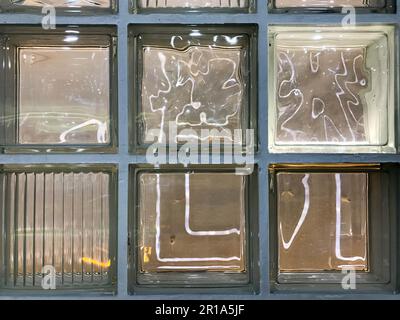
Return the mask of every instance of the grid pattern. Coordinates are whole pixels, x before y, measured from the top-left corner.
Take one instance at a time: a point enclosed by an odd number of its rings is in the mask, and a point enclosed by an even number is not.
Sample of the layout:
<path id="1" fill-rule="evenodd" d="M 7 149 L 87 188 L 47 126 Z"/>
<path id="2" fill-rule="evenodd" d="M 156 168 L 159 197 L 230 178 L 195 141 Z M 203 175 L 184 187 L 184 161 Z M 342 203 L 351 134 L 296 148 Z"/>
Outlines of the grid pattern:
<path id="1" fill-rule="evenodd" d="M 295 298 L 314 298 L 315 294 L 270 294 L 269 277 L 269 213 L 268 166 L 272 163 L 293 163 L 322 162 L 326 163 L 347 162 L 369 163 L 374 162 L 399 162 L 400 156 L 391 154 L 349 155 L 331 154 L 268 154 L 268 107 L 268 51 L 267 32 L 269 24 L 340 24 L 344 15 L 336 14 L 267 14 L 267 1 L 261 0 L 257 1 L 257 10 L 255 14 L 231 14 L 225 13 L 207 14 L 130 14 L 128 1 L 122 0 L 119 5 L 119 13 L 115 15 L 95 16 L 71 16 L 57 17 L 57 24 L 100 25 L 116 25 L 118 29 L 118 70 L 119 78 L 118 82 L 119 118 L 118 128 L 119 132 L 119 154 L 100 155 L 94 154 L 70 154 L 66 155 L 48 154 L 17 155 L 5 154 L 0 154 L 0 164 L 18 164 L 69 163 L 73 164 L 86 163 L 107 163 L 119 165 L 118 224 L 118 293 L 112 299 L 232 299 L 272 299 Z M 176 295 L 128 295 L 128 247 L 127 243 L 128 235 L 128 203 L 129 165 L 145 163 L 145 156 L 129 154 L 128 119 L 128 98 L 129 94 L 128 79 L 129 70 L 128 63 L 128 24 L 155 24 L 157 23 L 207 24 L 244 23 L 255 23 L 259 25 L 259 76 L 258 83 L 259 105 L 259 115 L 258 124 L 259 128 L 260 148 L 256 158 L 259 170 L 259 194 L 260 288 L 260 294 L 255 296 L 243 295 L 198 295 L 194 294 Z M 0 14 L 0 24 L 41 24 L 41 15 L 21 14 Z M 375 14 L 358 15 L 357 24 L 379 23 L 400 24 L 400 12 L 391 15 Z M 373 298 L 400 299 L 400 295 L 386 295 L 367 294 L 361 296 L 357 295 L 352 297 Z M 89 298 L 108 298 L 110 297 L 88 295 Z M 350 297 L 347 293 L 341 297 Z M 340 298 L 341 294 L 333 297 Z"/>

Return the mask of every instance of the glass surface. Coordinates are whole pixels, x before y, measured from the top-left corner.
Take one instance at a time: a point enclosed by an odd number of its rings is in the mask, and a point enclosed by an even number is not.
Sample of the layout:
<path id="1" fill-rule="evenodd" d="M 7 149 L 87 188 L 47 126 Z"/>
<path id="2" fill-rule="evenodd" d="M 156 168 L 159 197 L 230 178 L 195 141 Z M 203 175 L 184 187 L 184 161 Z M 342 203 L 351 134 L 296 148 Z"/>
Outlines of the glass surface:
<path id="1" fill-rule="evenodd" d="M 140 272 L 144 273 L 171 272 L 231 272 L 240 273 L 246 271 L 245 246 L 245 177 L 227 173 L 142 173 L 139 177 L 139 245 Z"/>
<path id="2" fill-rule="evenodd" d="M 110 212 L 111 178 L 108 172 L 75 172 L 58 170 L 53 172 L 48 170 L 42 172 L 39 168 L 34 171 L 15 171 L 9 170 L 0 174 L 1 196 L 4 202 L 2 209 L 5 236 L 4 247 L 5 256 L 4 271 L 4 284 L 5 288 L 22 289 L 41 289 L 43 277 L 43 268 L 53 267 L 57 289 L 99 288 L 111 285 L 112 271 L 115 261 L 111 240 L 113 236 L 110 231 L 114 212 Z"/>
<path id="3" fill-rule="evenodd" d="M 30 6 L 35 7 L 35 6 L 39 7 L 50 6 L 66 8 L 75 8 L 88 7 L 105 8 L 109 8 L 111 5 L 111 0 L 11 0 L 12 4 L 20 6 Z"/>
<path id="4" fill-rule="evenodd" d="M 138 35 L 138 59 L 139 77 L 138 81 L 139 91 L 138 97 L 139 103 L 138 117 L 138 144 L 143 146 L 156 142 L 184 144 L 189 143 L 197 144 L 201 142 L 207 143 L 216 139 L 224 139 L 220 143 L 242 145 L 244 133 L 237 130 L 249 128 L 249 92 L 250 88 L 249 63 L 249 35 L 229 32 L 227 34 L 213 30 L 189 28 L 180 31 L 170 26 L 171 33 L 158 35 L 152 33 Z M 155 28 L 152 32 L 158 32 Z"/>
<path id="5" fill-rule="evenodd" d="M 232 137 L 234 130 L 242 128 L 242 110 L 244 102 L 245 88 L 244 80 L 240 72 L 241 62 L 243 56 L 242 49 L 200 47 L 195 46 L 183 51 L 176 49 L 168 49 L 144 47 L 142 101 L 145 130 L 144 143 L 150 143 L 154 141 L 149 131 L 156 129 L 164 131 L 166 142 L 171 138 L 175 142 L 188 140 L 193 138 L 207 141 L 213 136 Z M 172 122 L 178 130 L 176 137 L 169 137 L 169 127 Z M 217 134 L 201 134 L 203 129 L 216 130 Z M 183 130 L 192 130 L 193 134 L 188 131 L 187 135 Z M 235 142 L 240 144 L 240 140 Z"/>
<path id="6" fill-rule="evenodd" d="M 138 0 L 138 4 L 139 8 L 249 8 L 249 0 L 189 0 L 191 1 L 185 0 Z"/>
<path id="7" fill-rule="evenodd" d="M 109 48 L 35 47 L 19 47 L 18 52 L 19 63 L 18 94 L 18 140 L 19 144 L 74 144 L 78 145 L 99 144 L 110 144 L 110 91 Z"/>
<path id="8" fill-rule="evenodd" d="M 371 30 L 363 28 L 357 31 L 346 31 L 328 27 L 324 27 L 313 30 L 307 27 L 294 29 L 282 27 L 277 27 L 272 31 L 271 40 L 274 49 L 270 51 L 272 66 L 272 91 L 276 94 L 270 98 L 270 125 L 271 135 L 270 148 L 274 151 L 280 150 L 295 151 L 317 150 L 321 151 L 338 152 L 349 150 L 357 150 L 357 145 L 363 151 L 394 152 L 394 99 L 393 74 L 391 53 L 393 49 L 388 35 L 391 31 L 390 27 Z"/>
<path id="9" fill-rule="evenodd" d="M 275 7 L 278 8 L 303 7 L 316 7 L 329 8 L 345 6 L 349 6 L 365 8 L 383 8 L 386 4 L 386 0 L 374 0 L 370 1 L 360 0 L 274 0 Z"/>
<path id="10" fill-rule="evenodd" d="M 349 270 L 368 271 L 368 173 L 278 173 L 277 178 L 277 192 L 279 258 L 279 272 L 309 272 Z"/>

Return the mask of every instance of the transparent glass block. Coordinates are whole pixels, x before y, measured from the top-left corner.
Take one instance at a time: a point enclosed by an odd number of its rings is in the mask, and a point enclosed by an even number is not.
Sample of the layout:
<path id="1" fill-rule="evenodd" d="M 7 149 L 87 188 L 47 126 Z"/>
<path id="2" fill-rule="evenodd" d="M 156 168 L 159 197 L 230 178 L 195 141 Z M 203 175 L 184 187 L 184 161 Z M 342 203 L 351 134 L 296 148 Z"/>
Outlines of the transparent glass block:
<path id="1" fill-rule="evenodd" d="M 270 198 L 271 204 L 270 208 L 271 264 L 272 290 L 284 291 L 289 290 L 331 290 L 335 291 L 346 290 L 342 285 L 344 277 L 353 272 L 357 290 L 391 290 L 394 284 L 391 275 L 395 267 L 395 262 L 391 257 L 394 249 L 390 244 L 395 233 L 390 227 L 395 218 L 393 214 L 395 196 L 390 190 L 396 186 L 398 166 L 393 164 L 276 164 L 270 166 Z"/>
<path id="2" fill-rule="evenodd" d="M 360 271 L 368 271 L 368 198 L 368 173 L 278 173 L 277 178 L 278 210 L 279 264 L 280 272 L 339 271 L 350 268 Z"/>
<path id="3" fill-rule="evenodd" d="M 211 11 L 215 10 L 222 11 L 252 11 L 255 6 L 255 2 L 252 0 L 194 0 L 190 1 L 184 0 L 135 0 L 133 8 L 139 11 L 145 11 L 147 10 L 158 11 L 168 10 L 169 12 L 173 12 L 178 10 L 193 11 L 207 10 Z"/>
<path id="4" fill-rule="evenodd" d="M 270 96 L 269 124 L 270 136 L 269 146 L 271 152 L 371 152 L 392 153 L 396 151 L 394 143 L 394 48 L 393 27 L 389 26 L 357 27 L 351 30 L 333 27 L 279 27 L 270 28 L 270 67 L 270 92 L 275 93 Z"/>
<path id="5" fill-rule="evenodd" d="M 391 0 L 373 0 L 369 1 L 359 0 L 270 0 L 270 9 L 280 11 L 331 11 L 335 10 L 340 11 L 345 6 L 350 6 L 355 8 L 359 10 L 377 12 L 394 12 L 395 8 L 395 1 Z"/>
<path id="6" fill-rule="evenodd" d="M 115 168 L 105 166 L 101 168 L 93 166 L 80 167 L 62 166 L 52 167 L 28 166 L 24 167 L 4 166 L 0 174 L 0 188 L 2 201 L 0 217 L 5 236 L 1 244 L 4 259 L 1 263 L 1 272 L 4 276 L 1 285 L 2 289 L 44 290 L 43 283 L 59 290 L 84 289 L 103 290 L 112 290 L 115 280 L 116 261 L 115 206 Z M 48 282 L 43 278 L 48 275 Z"/>
<path id="7" fill-rule="evenodd" d="M 118 2 L 115 0 L 49 0 L 0 0 L 0 9 L 6 11 L 37 12 L 41 12 L 42 8 L 49 7 L 54 7 L 57 13 L 79 14 L 84 13 L 92 14 L 99 13 L 111 13 L 116 11 Z"/>
<path id="8" fill-rule="evenodd" d="M 5 134 L 1 139 L 6 150 L 43 151 L 89 151 L 94 148 L 107 152 L 115 150 L 114 114 L 116 90 L 115 92 L 114 49 L 112 36 L 92 36 L 73 32 L 72 33 L 49 35 L 42 34 L 36 35 L 12 34 L 4 38 L 5 45 L 3 55 L 10 63 L 3 66 L 8 87 L 15 86 L 15 91 L 11 90 L 7 91 L 4 102 L 5 107 L 2 116 L 2 126 Z"/>
<path id="9" fill-rule="evenodd" d="M 169 144 L 203 143 L 218 139 L 223 139 L 222 143 L 241 145 L 244 141 L 244 130 L 252 128 L 255 113 L 252 84 L 256 74 L 251 63 L 253 55 L 253 30 L 250 26 L 228 28 L 184 27 L 165 26 L 161 29 L 153 27 L 132 28 L 131 36 L 137 39 L 135 50 L 138 72 L 131 76 L 137 79 L 134 84 L 138 104 L 132 104 L 138 109 L 132 110 L 138 125 L 130 127 L 137 132 L 136 136 L 131 133 L 133 147 L 145 148 L 155 142 Z"/>
<path id="10" fill-rule="evenodd" d="M 136 217 L 130 224 L 130 228 L 135 228 L 135 245 L 134 254 L 137 258 L 134 263 L 135 280 L 131 279 L 130 283 L 137 283 L 140 287 L 156 284 L 160 286 L 172 286 L 176 288 L 205 286 L 210 287 L 226 285 L 243 286 L 249 285 L 257 261 L 250 260 L 249 255 L 253 248 L 254 240 L 247 238 L 254 226 L 249 214 L 250 206 L 248 194 L 253 176 L 236 175 L 234 171 L 224 170 L 209 170 L 204 168 L 185 171 L 174 169 L 155 170 L 139 169 L 135 174 L 137 197 L 134 205 Z"/>

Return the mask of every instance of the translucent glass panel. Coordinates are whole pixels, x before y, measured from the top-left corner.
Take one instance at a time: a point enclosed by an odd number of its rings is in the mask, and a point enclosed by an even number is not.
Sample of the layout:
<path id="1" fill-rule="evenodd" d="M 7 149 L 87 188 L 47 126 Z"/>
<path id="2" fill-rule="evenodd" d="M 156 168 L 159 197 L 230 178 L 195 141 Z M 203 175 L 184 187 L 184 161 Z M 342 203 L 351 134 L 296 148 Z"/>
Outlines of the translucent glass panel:
<path id="1" fill-rule="evenodd" d="M 144 173 L 139 177 L 140 208 L 140 231 L 140 271 L 144 273 L 165 272 L 198 272 L 202 271 L 223 272 L 246 272 L 245 251 L 245 182 L 243 177 L 232 174 L 184 173 L 166 173 L 162 174 Z M 221 183 L 225 188 L 220 188 Z"/>
<path id="2" fill-rule="evenodd" d="M 1 215 L 5 239 L 3 244 L 4 260 L 1 267 L 5 275 L 3 287 L 18 289 L 42 289 L 43 276 L 53 267 L 56 289 L 78 289 L 82 287 L 97 289 L 109 287 L 114 280 L 116 242 L 113 227 L 116 217 L 113 192 L 114 182 L 111 172 L 86 169 L 72 171 L 68 168 L 51 170 L 38 168 L 33 169 L 5 169 L 0 175 L 1 198 L 2 200 Z"/>
<path id="3" fill-rule="evenodd" d="M 366 10 L 385 12 L 390 12 L 394 9 L 395 5 L 395 1 L 377 0 L 366 1 L 362 0 L 270 0 L 270 7 L 275 9 L 302 10 L 327 10 L 336 9 L 340 10 L 344 6 L 351 6 L 359 9 Z"/>
<path id="4" fill-rule="evenodd" d="M 351 268 L 363 271 L 368 270 L 368 173 L 278 173 L 277 178 L 277 195 L 279 254 L 279 268 L 280 272 L 338 271 Z"/>
<path id="5" fill-rule="evenodd" d="M 243 130 L 250 128 L 251 110 L 250 91 L 254 75 L 250 58 L 253 54 L 252 28 L 222 28 L 190 27 L 178 28 L 167 26 L 163 29 L 146 27 L 142 30 L 132 29 L 137 40 L 136 48 L 138 75 L 136 85 L 139 92 L 137 96 L 139 107 L 136 111 L 139 126 L 132 128 L 138 130 L 136 144 L 143 146 L 156 142 L 171 144 L 178 144 L 207 142 L 216 138 L 224 138 L 227 143 L 241 144 L 243 140 Z"/>
<path id="6" fill-rule="evenodd" d="M 18 49 L 19 67 L 18 91 L 19 129 L 18 139 L 20 144 L 110 144 L 110 55 L 109 48 L 33 47 L 22 47 Z"/>
<path id="7" fill-rule="evenodd" d="M 175 9 L 234 9 L 240 9 L 249 10 L 252 8 L 253 2 L 252 0 L 193 0 L 189 1 L 185 0 L 137 0 L 137 5 L 138 9 L 166 9 L 170 8 Z"/>
<path id="8" fill-rule="evenodd" d="M 272 47 L 270 51 L 270 93 L 270 151 L 276 152 L 394 152 L 394 86 L 393 69 L 394 65 L 393 54 L 393 27 L 376 26 L 376 27 L 359 27 L 351 32 L 331 27 L 322 27 L 317 30 L 306 27 L 271 27 L 270 39 Z"/>
<path id="9" fill-rule="evenodd" d="M 75 14 L 78 14 L 82 12 L 90 13 L 101 12 L 111 12 L 115 10 L 117 6 L 117 1 L 113 0 L 0 0 L 0 8 L 4 10 L 17 11 L 22 11 L 39 10 L 44 7 L 50 6 L 56 8 L 57 13 L 64 12 Z"/>
<path id="10" fill-rule="evenodd" d="M 8 89 L 0 100 L 4 106 L 0 112 L 1 127 L 4 133 L 0 138 L 1 144 L 10 151 L 42 151 L 46 152 L 65 151 L 77 151 L 81 152 L 96 150 L 112 153 L 116 147 L 116 88 L 115 56 L 113 34 L 113 28 L 99 28 L 95 27 L 85 28 L 69 27 L 50 34 L 36 28 L 27 28 L 26 32 L 34 35 L 23 34 L 21 28 L 4 28 L 4 41 L 7 49 L 0 52 L 3 59 L 8 62 L 3 64 L 3 83 Z M 96 32 L 104 32 L 104 35 L 96 35 Z"/>

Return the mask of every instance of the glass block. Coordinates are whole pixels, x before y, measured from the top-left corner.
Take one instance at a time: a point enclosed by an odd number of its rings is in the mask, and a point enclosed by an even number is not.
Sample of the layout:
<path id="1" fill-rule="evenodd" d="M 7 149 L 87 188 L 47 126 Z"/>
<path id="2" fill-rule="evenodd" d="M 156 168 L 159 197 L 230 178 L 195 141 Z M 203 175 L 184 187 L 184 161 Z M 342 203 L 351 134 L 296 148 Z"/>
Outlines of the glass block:
<path id="1" fill-rule="evenodd" d="M 182 170 L 171 168 L 152 170 L 145 168 L 132 168 L 131 179 L 135 178 L 136 198 L 131 205 L 136 217 L 130 223 L 130 228 L 134 228 L 135 237 L 132 256 L 137 257 L 134 261 L 135 268 L 130 273 L 130 282 L 134 287 L 131 292 L 137 292 L 140 288 L 157 284 L 157 288 L 212 287 L 235 286 L 239 288 L 251 285 L 257 262 L 257 255 L 250 257 L 250 252 L 254 252 L 255 239 L 249 239 L 249 234 L 255 231 L 255 223 L 250 214 L 252 207 L 249 201 L 250 188 L 254 188 L 253 182 L 255 178 L 251 175 L 237 175 L 234 170 L 198 168 L 189 170 Z"/>
<path id="2" fill-rule="evenodd" d="M 115 0 L 98 0 L 94 1 L 80 0 L 0 0 L 0 9 L 5 11 L 36 12 L 40 13 L 43 7 L 53 7 L 56 9 L 56 13 L 79 14 L 85 13 L 89 14 L 102 13 L 112 13 L 116 11 L 118 2 Z"/>
<path id="3" fill-rule="evenodd" d="M 131 36 L 135 43 L 133 54 L 135 55 L 137 72 L 132 74 L 136 96 L 131 103 L 132 113 L 138 125 L 131 126 L 131 148 L 145 148 L 156 142 L 170 144 L 201 143 L 211 141 L 216 138 L 223 139 L 223 143 L 239 145 L 244 142 L 244 130 L 254 128 L 255 104 L 253 86 L 256 74 L 253 63 L 255 30 L 252 26 L 213 27 L 176 27 L 172 26 L 156 27 L 134 26 L 131 30 Z M 136 136 L 132 131 L 136 130 Z"/>
<path id="4" fill-rule="evenodd" d="M 279 249 L 279 268 L 281 272 L 338 271 L 349 268 L 362 271 L 368 270 L 368 241 L 367 237 L 368 213 L 368 201 L 367 197 L 368 185 L 368 174 L 364 173 L 279 173 L 277 177 L 278 211 L 278 236 L 280 240 Z"/>
<path id="5" fill-rule="evenodd" d="M 43 284 L 55 284 L 55 290 L 96 290 L 107 291 L 114 290 L 116 270 L 116 242 L 115 223 L 116 219 L 115 202 L 115 167 L 107 166 L 100 167 L 92 166 L 3 166 L 0 175 L 0 189 L 2 201 L 0 215 L 4 237 L 0 243 L 4 254 L 1 260 L 1 287 L 6 290 L 44 290 Z"/>
<path id="6" fill-rule="evenodd" d="M 269 123 L 270 137 L 269 146 L 271 152 L 295 152 L 366 153 L 371 152 L 392 153 L 396 151 L 394 140 L 394 115 L 395 111 L 394 96 L 394 29 L 390 26 L 357 27 L 356 29 L 347 29 L 332 27 L 311 28 L 307 27 L 287 27 L 279 26 L 270 28 L 270 63 L 272 67 L 270 73 L 270 92 L 275 93 L 270 95 Z"/>
<path id="7" fill-rule="evenodd" d="M 255 1 L 251 0 L 237 0 L 233 1 L 229 0 L 196 0 L 192 1 L 182 0 L 136 0 L 134 2 L 133 9 L 139 11 L 167 11 L 171 13 L 179 11 L 191 11 L 195 12 L 203 10 L 212 11 L 240 11 L 247 12 L 255 10 Z"/>
<path id="8" fill-rule="evenodd" d="M 270 10 L 275 11 L 341 11 L 344 6 L 351 6 L 357 9 L 357 10 L 375 12 L 385 12 L 390 13 L 394 12 L 395 8 L 395 1 L 391 0 L 374 0 L 370 1 L 358 0 L 270 0 Z"/>
<path id="9" fill-rule="evenodd" d="M 394 263 L 391 259 L 390 239 L 393 235 L 390 226 L 394 218 L 391 213 L 394 207 L 394 199 L 390 189 L 396 186 L 397 169 L 395 165 L 363 164 L 346 164 L 278 164 L 270 166 L 271 182 L 271 227 L 270 232 L 272 244 L 271 276 L 273 281 L 273 290 L 343 290 L 342 281 L 348 273 L 353 271 L 358 290 L 383 290 L 393 285 L 390 278 Z"/>
<path id="10" fill-rule="evenodd" d="M 5 132 L 2 143 L 7 150 L 54 151 L 89 151 L 93 148 L 107 152 L 115 150 L 114 115 L 116 106 L 115 99 L 116 74 L 114 68 L 114 49 L 112 36 L 101 35 L 85 35 L 84 29 L 78 36 L 70 30 L 71 34 L 37 35 L 11 34 L 4 39 L 7 50 L 2 54 L 11 63 L 5 67 L 7 85 L 15 86 L 15 91 L 11 90 L 6 93 L 2 118 Z"/>

